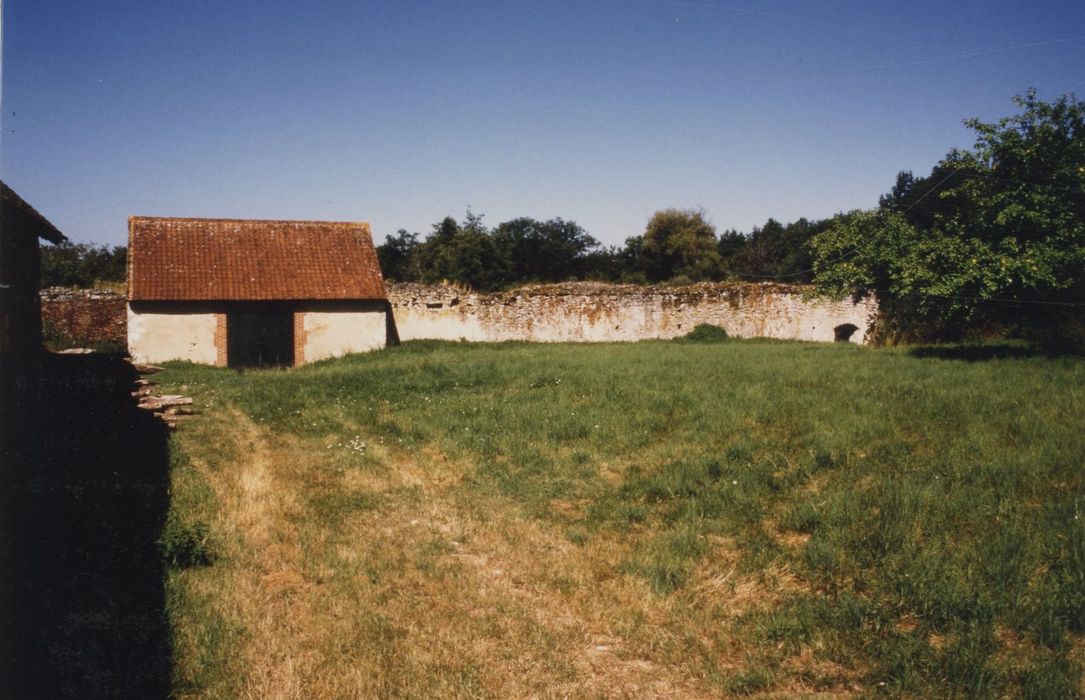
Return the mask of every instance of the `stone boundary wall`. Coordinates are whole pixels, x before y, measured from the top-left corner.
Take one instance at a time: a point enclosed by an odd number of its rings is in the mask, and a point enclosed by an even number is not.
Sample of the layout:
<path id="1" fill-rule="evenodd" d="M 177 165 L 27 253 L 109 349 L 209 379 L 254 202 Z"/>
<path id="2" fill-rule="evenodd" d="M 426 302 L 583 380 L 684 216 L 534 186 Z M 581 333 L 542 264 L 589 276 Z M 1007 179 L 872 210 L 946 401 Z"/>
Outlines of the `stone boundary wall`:
<path id="1" fill-rule="evenodd" d="M 679 337 L 703 322 L 720 326 L 734 336 L 833 341 L 836 327 L 853 323 L 858 329 L 849 340 L 864 344 L 867 330 L 878 308 L 873 300 L 858 304 L 810 298 L 808 287 L 773 283 L 707 283 L 680 287 L 621 285 L 579 282 L 525 287 L 510 291 L 488 294 L 469 291 L 455 286 L 393 283 L 387 285 L 399 340 L 432 339 L 483 341 L 588 342 L 621 341 Z M 41 292 L 42 322 L 79 341 L 127 343 L 127 313 L 125 296 L 111 292 L 52 288 Z"/>
<path id="2" fill-rule="evenodd" d="M 771 283 L 705 283 L 680 287 L 623 285 L 580 282 L 525 287 L 510 291 L 488 294 L 472 292 L 448 285 L 388 284 L 388 292 L 400 340 L 435 339 L 481 341 L 587 342 L 630 341 L 683 336 L 700 323 L 721 326 L 732 336 L 824 341 L 834 341 L 836 328 L 850 323 L 858 328 L 849 341 L 862 344 L 877 308 L 873 300 L 859 304 L 811 298 L 809 287 Z"/>
<path id="3" fill-rule="evenodd" d="M 114 292 L 99 290 L 85 290 L 54 287 L 40 291 L 41 311 L 43 327 L 59 332 L 79 343 L 112 342 L 125 346 L 127 339 L 126 297 Z"/>

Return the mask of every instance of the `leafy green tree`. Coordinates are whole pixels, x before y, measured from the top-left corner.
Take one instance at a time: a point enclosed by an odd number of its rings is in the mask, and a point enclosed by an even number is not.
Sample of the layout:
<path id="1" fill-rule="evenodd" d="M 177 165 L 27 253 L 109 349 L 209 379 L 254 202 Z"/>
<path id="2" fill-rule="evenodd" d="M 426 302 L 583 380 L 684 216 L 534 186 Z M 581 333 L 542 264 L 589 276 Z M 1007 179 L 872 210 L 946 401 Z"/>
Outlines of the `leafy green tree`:
<path id="1" fill-rule="evenodd" d="M 417 252 L 421 279 L 427 282 L 455 281 L 468 285 L 475 289 L 488 291 L 500 288 L 507 278 L 506 265 L 490 233 L 483 223 L 481 215 L 475 215 L 469 210 L 462 226 L 449 216 L 434 226 L 433 232 L 419 248 Z"/>
<path id="2" fill-rule="evenodd" d="M 786 230 L 783 224 L 773 218 L 769 218 L 762 227 L 754 227 L 749 237 L 741 260 L 741 275 L 760 278 L 774 276 L 779 260 L 783 255 Z"/>
<path id="3" fill-rule="evenodd" d="M 642 269 L 650 281 L 661 281 L 681 276 L 692 281 L 718 278 L 721 270 L 721 261 L 714 227 L 706 219 L 702 210 L 691 210 L 667 209 L 655 213 L 649 222 L 640 242 L 640 256 Z"/>
<path id="4" fill-rule="evenodd" d="M 501 223 L 493 232 L 494 241 L 505 262 L 511 282 L 537 281 L 554 282 L 573 278 L 583 274 L 584 255 L 598 246 L 598 242 L 574 222 L 557 218 L 542 222 L 525 217 Z"/>
<path id="5" fill-rule="evenodd" d="M 645 271 L 647 261 L 643 254 L 644 235 L 636 235 L 626 238 L 622 247 L 613 246 L 609 250 L 610 276 L 603 278 L 610 281 L 631 284 L 645 284 L 649 281 Z"/>
<path id="6" fill-rule="evenodd" d="M 920 185 L 898 177 L 897 188 L 883 199 L 880 210 L 853 214 L 812 239 L 818 284 L 825 292 L 863 297 L 877 294 L 889 334 L 901 337 L 915 335 L 951 338 L 968 329 L 995 329 L 1048 341 L 1085 345 L 1085 105 L 1066 95 L 1051 103 L 1040 101 L 1033 90 L 1014 100 L 1022 112 L 989 124 L 972 118 L 965 123 L 978 134 L 972 150 L 953 150 Z"/>
<path id="7" fill-rule="evenodd" d="M 734 229 L 730 229 L 720 234 L 717 248 L 724 272 L 730 275 L 735 275 L 742 267 L 744 263 L 745 251 L 749 241 L 746 235 Z"/>
<path id="8" fill-rule="evenodd" d="M 115 246 L 111 247 L 86 243 L 65 242 L 58 245 L 42 246 L 40 287 L 63 286 L 89 288 L 99 281 L 112 282 L 124 282 L 126 278 L 127 250 L 126 246 Z"/>
<path id="9" fill-rule="evenodd" d="M 622 281 L 624 276 L 628 273 L 629 268 L 624 249 L 616 246 L 603 247 L 591 250 L 583 255 L 579 264 L 582 278 L 599 281 L 617 282 Z"/>
<path id="10" fill-rule="evenodd" d="M 460 230 L 459 225 L 453 217 L 446 217 L 441 221 L 433 225 L 431 231 L 424 241 L 417 245 L 412 252 L 412 262 L 418 273 L 418 278 L 424 282 L 441 281 L 441 277 L 435 275 L 434 268 L 438 257 L 448 257 L 441 251 L 451 245 Z"/>
<path id="11" fill-rule="evenodd" d="M 416 251 L 419 245 L 417 233 L 409 233 L 404 229 L 399 229 L 395 236 L 388 237 L 384 243 L 375 248 L 380 262 L 382 272 L 385 278 L 394 281 L 416 281 L 420 277 L 415 256 Z"/>
<path id="12" fill-rule="evenodd" d="M 855 211 L 838 218 L 832 227 L 812 239 L 811 244 L 816 272 L 815 281 L 820 291 L 834 297 L 852 296 L 856 301 L 873 296 L 878 299 L 882 317 L 880 330 L 884 340 L 901 340 L 914 339 L 931 334 L 931 325 L 942 299 L 938 297 L 924 297 L 912 284 L 912 271 L 916 266 L 915 254 L 922 241 L 921 231 L 914 227 L 899 213 L 883 210 Z"/>
<path id="13" fill-rule="evenodd" d="M 812 260 L 808 243 L 813 236 L 829 228 L 834 220 L 828 219 L 811 221 L 803 217 L 786 225 L 770 217 L 763 226 L 754 228 L 749 235 L 733 230 L 725 231 L 720 237 L 718 247 L 725 276 L 733 278 L 758 280 L 773 279 L 796 283 L 805 283 L 812 280 Z"/>
<path id="14" fill-rule="evenodd" d="M 780 247 L 780 254 L 775 266 L 776 278 L 798 283 L 810 282 L 813 278 L 813 261 L 808 244 L 814 236 L 828 229 L 833 223 L 833 219 L 826 219 L 811 221 L 805 217 L 786 225 Z"/>
<path id="15" fill-rule="evenodd" d="M 454 218 L 449 216 L 433 226 L 433 232 L 431 235 L 431 239 L 438 244 L 450 242 L 460 231 L 459 225 Z M 473 216 L 469 211 L 467 216 Z"/>
<path id="16" fill-rule="evenodd" d="M 936 213 L 944 212 L 950 204 L 948 200 L 944 200 L 937 194 L 950 191 L 968 177 L 968 173 L 962 172 L 945 160 L 936 165 L 927 177 L 917 178 L 909 171 L 900 172 L 891 191 L 880 198 L 879 203 L 880 208 L 901 213 L 909 223 L 920 228 L 930 228 L 934 223 Z"/>

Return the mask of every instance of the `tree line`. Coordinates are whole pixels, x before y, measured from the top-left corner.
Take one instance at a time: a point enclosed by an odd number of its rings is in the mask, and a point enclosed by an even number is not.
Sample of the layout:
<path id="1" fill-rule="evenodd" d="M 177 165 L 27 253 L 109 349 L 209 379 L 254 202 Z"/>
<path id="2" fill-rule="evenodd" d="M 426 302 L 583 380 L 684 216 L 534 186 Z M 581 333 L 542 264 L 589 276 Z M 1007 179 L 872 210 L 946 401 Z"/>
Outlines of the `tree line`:
<path id="1" fill-rule="evenodd" d="M 462 283 L 480 291 L 492 291 L 529 283 L 548 283 L 578 280 L 635 283 L 718 281 L 732 279 L 776 279 L 808 283 L 812 278 L 812 261 L 806 243 L 832 223 L 832 219 L 813 221 L 802 219 L 785 225 L 773 219 L 745 234 L 731 229 L 719 235 L 700 209 L 668 209 L 655 212 L 643 233 L 627 238 L 624 245 L 605 247 L 574 221 L 557 218 L 541 221 L 527 217 L 514 218 L 489 229 L 481 216 L 469 211 L 461 222 L 450 216 L 434 224 L 426 237 L 401 229 L 376 248 L 384 276 L 391 281 L 444 282 Z M 126 247 L 67 243 L 43 248 L 41 287 L 58 286 L 92 287 L 98 281 L 125 281 Z"/>
<path id="2" fill-rule="evenodd" d="M 627 238 L 623 245 L 605 247 L 575 222 L 557 218 L 543 221 L 521 216 L 488 229 L 481 216 L 469 211 L 461 222 L 450 216 L 435 224 L 426 237 L 401 229 L 376 248 L 385 277 L 394 281 L 457 282 L 485 292 L 532 282 L 546 283 L 579 280 L 636 283 L 719 281 L 733 279 L 775 279 L 806 283 L 813 279 L 812 259 L 807 245 L 811 238 L 831 226 L 833 219 L 814 221 L 803 219 L 785 225 L 773 219 L 745 234 L 732 229 L 719 234 L 701 209 L 665 209 L 653 214 L 643 233 Z"/>
<path id="3" fill-rule="evenodd" d="M 834 297 L 877 298 L 881 312 L 877 333 L 883 340 L 956 339 L 979 333 L 1037 338 L 1085 348 L 1085 106 L 1070 95 L 1045 103 L 1031 91 L 1014 99 L 1020 112 L 989 124 L 973 118 L 965 122 L 977 135 L 972 149 L 953 149 L 924 176 L 902 171 L 876 206 L 819 220 L 802 219 L 785 224 L 773 219 L 747 233 L 729 229 L 719 234 L 700 209 L 666 209 L 655 212 L 642 232 L 627 238 L 622 246 L 603 246 L 576 222 L 559 218 L 540 221 L 524 216 L 490 227 L 470 209 L 461 221 L 449 216 L 434 224 L 426 236 L 401 229 L 376 248 L 385 276 L 392 281 L 455 282 L 486 292 L 526 283 L 577 280 L 642 283 L 736 280 L 774 280 L 814 284 L 821 293 Z M 126 248 L 73 243 L 43 248 L 42 285 L 90 286 L 97 281 L 124 280 Z"/>
<path id="4" fill-rule="evenodd" d="M 46 245 L 41 248 L 41 268 L 40 285 L 42 289 L 55 286 L 90 288 L 101 282 L 122 282 L 126 280 L 127 246 L 107 246 L 88 243 L 74 243 L 67 241 L 58 245 Z"/>

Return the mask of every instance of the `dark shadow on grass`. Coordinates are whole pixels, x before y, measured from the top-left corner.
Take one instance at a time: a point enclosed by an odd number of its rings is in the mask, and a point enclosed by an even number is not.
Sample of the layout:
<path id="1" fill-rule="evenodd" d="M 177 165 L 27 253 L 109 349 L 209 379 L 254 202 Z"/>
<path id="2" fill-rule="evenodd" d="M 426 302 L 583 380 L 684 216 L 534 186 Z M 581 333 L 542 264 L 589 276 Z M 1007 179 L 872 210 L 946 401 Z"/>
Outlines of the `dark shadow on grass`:
<path id="1" fill-rule="evenodd" d="M 1019 344 L 978 344 L 968 345 L 922 346 L 909 349 L 908 354 L 914 357 L 975 362 L 1006 359 L 1018 359 L 1038 357 L 1052 358 L 1081 356 L 1081 353 L 1070 350 L 1062 350 Z"/>
<path id="2" fill-rule="evenodd" d="M 94 355 L 47 355 L 40 372 L 20 371 L 4 378 L 3 459 L 3 605 L 0 635 L 0 697 L 22 698 L 168 697 L 170 676 L 170 645 L 165 613 L 163 563 L 157 542 L 168 503 L 168 461 L 166 428 L 149 413 L 137 409 L 130 393 L 138 376 L 132 366 L 118 357 Z"/>

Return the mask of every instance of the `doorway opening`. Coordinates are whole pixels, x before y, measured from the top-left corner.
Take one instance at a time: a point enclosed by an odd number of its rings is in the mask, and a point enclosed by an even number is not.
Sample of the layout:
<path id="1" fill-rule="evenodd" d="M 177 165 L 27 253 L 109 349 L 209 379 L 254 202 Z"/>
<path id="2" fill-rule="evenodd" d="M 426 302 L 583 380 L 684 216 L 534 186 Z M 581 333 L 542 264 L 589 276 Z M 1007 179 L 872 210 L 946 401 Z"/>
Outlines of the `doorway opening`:
<path id="1" fill-rule="evenodd" d="M 294 365 L 294 321 L 292 309 L 278 307 L 258 307 L 228 311 L 227 316 L 227 365 L 232 368 L 259 367 L 288 367 Z"/>

